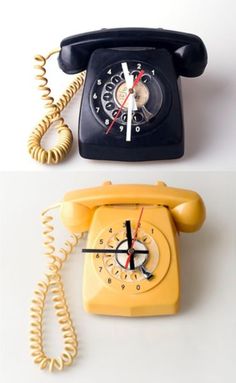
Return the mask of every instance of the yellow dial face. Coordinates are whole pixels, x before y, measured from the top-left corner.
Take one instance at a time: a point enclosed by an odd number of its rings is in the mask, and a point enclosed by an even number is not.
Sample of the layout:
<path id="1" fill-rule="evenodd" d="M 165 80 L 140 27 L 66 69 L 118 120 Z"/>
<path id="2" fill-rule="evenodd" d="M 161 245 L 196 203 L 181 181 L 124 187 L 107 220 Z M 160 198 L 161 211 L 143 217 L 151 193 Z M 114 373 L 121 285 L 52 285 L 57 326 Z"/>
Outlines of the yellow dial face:
<path id="1" fill-rule="evenodd" d="M 93 247 L 98 250 L 92 254 L 94 266 L 99 276 L 108 287 L 130 294 L 135 293 L 141 293 L 150 289 L 157 285 L 165 276 L 168 270 L 170 263 L 170 252 L 168 242 L 163 234 L 154 226 L 146 222 L 141 222 L 134 242 L 134 239 L 137 221 L 123 221 L 116 222 L 110 226 L 103 229 L 99 234 Z M 127 237 L 127 222 L 129 222 L 130 226 L 132 241 L 132 249 Z"/>

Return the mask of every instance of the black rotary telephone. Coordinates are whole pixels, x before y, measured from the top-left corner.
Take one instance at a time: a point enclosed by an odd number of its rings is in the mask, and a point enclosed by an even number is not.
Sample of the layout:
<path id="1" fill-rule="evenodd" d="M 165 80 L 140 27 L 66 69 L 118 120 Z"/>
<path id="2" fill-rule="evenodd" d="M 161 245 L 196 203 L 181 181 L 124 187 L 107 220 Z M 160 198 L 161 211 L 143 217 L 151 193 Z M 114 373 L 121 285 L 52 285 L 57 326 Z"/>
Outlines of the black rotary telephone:
<path id="1" fill-rule="evenodd" d="M 43 92 L 43 99 L 47 101 L 49 112 L 41 122 L 31 136 L 29 142 L 29 151 L 34 158 L 44 163 L 56 163 L 65 157 L 71 146 L 72 134 L 60 114 L 63 109 L 83 83 L 85 70 L 87 71 L 82 100 L 79 121 L 79 150 L 82 157 L 91 159 L 129 161 L 138 161 L 172 159 L 181 157 L 184 152 L 184 142 L 183 121 L 181 101 L 181 93 L 178 80 L 180 76 L 191 77 L 201 76 L 207 64 L 207 54 L 206 49 L 201 39 L 195 35 L 159 29 L 139 28 L 126 28 L 122 29 L 103 29 L 99 31 L 81 34 L 64 39 L 61 43 L 58 60 L 60 68 L 67 74 L 80 73 L 57 102 L 51 97 L 45 74 L 45 66 L 48 57 L 36 56 L 38 63 L 37 67 L 42 73 L 38 77 L 41 82 L 40 88 Z M 41 145 L 41 138 L 55 120 L 58 124 L 57 129 L 60 136 L 55 147 L 50 150 L 43 149 Z"/>

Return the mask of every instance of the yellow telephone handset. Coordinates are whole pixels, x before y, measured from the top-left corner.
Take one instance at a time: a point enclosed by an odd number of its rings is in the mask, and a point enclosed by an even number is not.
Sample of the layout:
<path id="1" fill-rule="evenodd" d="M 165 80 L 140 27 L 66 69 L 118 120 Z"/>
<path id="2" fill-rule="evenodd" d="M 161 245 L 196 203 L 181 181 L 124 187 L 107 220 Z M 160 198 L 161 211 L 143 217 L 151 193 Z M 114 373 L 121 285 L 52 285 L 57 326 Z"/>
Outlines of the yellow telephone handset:
<path id="1" fill-rule="evenodd" d="M 60 213 L 62 221 L 69 231 L 74 232 L 88 231 L 93 215 L 95 207 L 106 205 L 130 204 L 153 205 L 162 205 L 168 207 L 174 219 L 178 231 L 187 232 L 192 232 L 199 229 L 204 221 L 205 217 L 205 209 L 204 204 L 200 196 L 195 192 L 187 190 L 168 187 L 163 182 L 159 182 L 155 185 L 113 185 L 109 182 L 105 182 L 103 186 L 87 189 L 73 191 L 66 194 L 60 209 Z"/>
<path id="2" fill-rule="evenodd" d="M 86 248 L 81 250 L 85 255 L 83 291 L 84 308 L 91 313 L 107 315 L 138 316 L 163 315 L 173 314 L 177 312 L 179 304 L 179 284 L 177 235 L 179 231 L 191 232 L 199 229 L 205 220 L 205 209 L 204 204 L 200 196 L 192 191 L 167 187 L 162 181 L 154 185 L 114 185 L 107 182 L 99 187 L 73 191 L 66 194 L 62 202 L 54 207 L 60 207 L 60 216 L 63 223 L 72 234 L 69 240 L 56 252 L 54 242 L 52 218 L 48 213 L 49 208 L 42 213 L 45 254 L 49 260 L 49 268 L 43 280 L 39 282 L 32 301 L 31 314 L 32 319 L 30 343 L 34 360 L 42 369 L 61 370 L 66 366 L 71 365 L 77 354 L 78 344 L 76 332 L 69 313 L 61 277 L 61 270 L 65 262 L 76 246 L 83 232 L 89 231 Z M 55 358 L 47 355 L 44 349 L 43 330 L 43 315 L 46 297 L 50 289 L 55 309 L 64 339 L 64 349 L 60 356 Z"/>

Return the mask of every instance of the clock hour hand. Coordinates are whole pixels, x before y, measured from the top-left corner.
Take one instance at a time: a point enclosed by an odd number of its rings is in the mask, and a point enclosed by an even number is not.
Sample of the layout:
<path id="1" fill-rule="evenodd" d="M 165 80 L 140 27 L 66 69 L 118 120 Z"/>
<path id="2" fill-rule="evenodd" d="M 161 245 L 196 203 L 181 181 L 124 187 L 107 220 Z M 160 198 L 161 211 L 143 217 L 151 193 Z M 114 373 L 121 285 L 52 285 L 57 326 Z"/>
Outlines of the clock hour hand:
<path id="1" fill-rule="evenodd" d="M 126 227 L 126 235 L 128 243 L 128 247 L 127 251 L 131 249 L 132 247 L 132 238 L 131 223 L 128 219 L 125 223 Z M 133 252 L 132 256 L 131 254 L 130 263 L 130 269 L 133 270 L 134 270 L 135 267 L 134 262 L 134 258 L 135 252 Z"/>

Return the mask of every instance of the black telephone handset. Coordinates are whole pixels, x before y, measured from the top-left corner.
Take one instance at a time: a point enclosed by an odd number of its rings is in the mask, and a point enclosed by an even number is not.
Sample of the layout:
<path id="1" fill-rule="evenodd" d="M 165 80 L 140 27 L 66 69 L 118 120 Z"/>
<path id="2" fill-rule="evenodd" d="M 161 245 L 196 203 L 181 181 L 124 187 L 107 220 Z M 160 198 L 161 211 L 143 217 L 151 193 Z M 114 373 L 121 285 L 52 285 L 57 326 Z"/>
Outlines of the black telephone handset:
<path id="1" fill-rule="evenodd" d="M 37 55 L 39 73 L 37 78 L 42 81 L 39 87 L 43 93 L 42 97 L 49 109 L 49 113 L 40 122 L 30 138 L 28 148 L 32 157 L 42 163 L 56 163 L 62 160 L 70 149 L 72 141 L 72 133 L 61 116 L 61 112 L 83 84 L 86 70 L 86 77 L 80 111 L 79 124 L 79 153 L 85 158 L 103 160 L 136 161 L 161 160 L 179 158 L 184 154 L 184 134 L 182 108 L 179 80 L 179 76 L 193 77 L 200 76 L 203 72 L 207 64 L 207 54 L 206 49 L 201 39 L 195 35 L 159 29 L 139 28 L 126 28 L 122 29 L 103 29 L 99 31 L 85 33 L 66 38 L 62 41 L 58 59 L 60 68 L 66 73 L 71 74 L 80 73 L 56 103 L 51 96 L 45 75 L 46 58 Z M 57 130 L 59 134 L 59 139 L 55 147 L 46 151 L 41 144 L 41 139 L 54 121 L 58 123 Z"/>
<path id="2" fill-rule="evenodd" d="M 90 57 L 94 50 L 101 48 L 130 47 L 146 47 L 158 49 L 167 49 L 173 56 L 173 60 L 175 64 L 176 72 L 179 76 L 194 77 L 200 76 L 203 72 L 207 64 L 207 52 L 204 44 L 200 38 L 196 35 L 157 28 L 127 28 L 117 29 L 104 29 L 97 31 L 80 34 L 63 39 L 61 43 L 61 49 L 58 60 L 60 68 L 67 74 L 72 74 L 80 72 L 87 68 Z"/>

